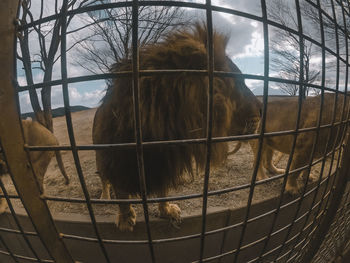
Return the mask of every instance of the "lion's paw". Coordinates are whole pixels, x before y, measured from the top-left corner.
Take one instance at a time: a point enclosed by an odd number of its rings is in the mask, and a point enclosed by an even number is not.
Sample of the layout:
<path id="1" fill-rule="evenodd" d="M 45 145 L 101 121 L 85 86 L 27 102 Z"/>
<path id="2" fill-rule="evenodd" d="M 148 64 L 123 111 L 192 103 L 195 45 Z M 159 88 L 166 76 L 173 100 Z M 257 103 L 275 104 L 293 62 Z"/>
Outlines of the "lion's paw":
<path id="1" fill-rule="evenodd" d="M 257 173 L 257 181 L 258 181 L 262 180 L 267 179 L 269 178 L 267 174 L 266 173 L 265 169 L 260 170 L 260 168 Z"/>
<path id="2" fill-rule="evenodd" d="M 160 209 L 160 217 L 164 218 L 168 218 L 173 225 L 179 225 L 181 222 L 181 210 L 178 205 L 174 204 L 169 204 Z"/>
<path id="3" fill-rule="evenodd" d="M 129 213 L 125 214 L 119 213 L 118 217 L 117 218 L 116 224 L 119 230 L 123 232 L 132 232 L 134 227 L 136 224 L 136 214 L 133 208 L 130 208 L 130 209 Z"/>
<path id="4" fill-rule="evenodd" d="M 288 193 L 288 194 L 293 196 L 301 194 L 301 191 L 302 187 L 299 183 L 291 184 L 287 182 L 285 189 L 286 193 Z"/>

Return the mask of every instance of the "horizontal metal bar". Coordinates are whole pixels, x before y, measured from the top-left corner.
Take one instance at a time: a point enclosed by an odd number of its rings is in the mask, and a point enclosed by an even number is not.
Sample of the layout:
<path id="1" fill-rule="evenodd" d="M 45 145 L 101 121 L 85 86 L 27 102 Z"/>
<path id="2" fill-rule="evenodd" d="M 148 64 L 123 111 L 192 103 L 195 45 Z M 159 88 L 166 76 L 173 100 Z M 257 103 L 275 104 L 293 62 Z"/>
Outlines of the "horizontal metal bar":
<path id="1" fill-rule="evenodd" d="M 10 233 L 24 235 L 33 236 L 37 236 L 39 235 L 35 232 L 29 232 L 23 231 L 23 232 L 18 230 L 5 228 L 1 227 L 0 228 L 0 232 L 3 232 Z"/>
<path id="2" fill-rule="evenodd" d="M 241 79 L 248 79 L 259 80 L 264 81 L 265 79 L 269 81 L 289 84 L 298 85 L 303 85 L 315 88 L 322 89 L 336 93 L 343 94 L 347 94 L 343 91 L 325 87 L 320 85 L 309 83 L 302 81 L 286 79 L 277 77 L 273 77 L 269 76 L 267 77 L 259 75 L 251 74 L 246 74 L 235 72 L 214 71 L 213 73 L 215 77 L 229 77 Z M 80 82 L 101 80 L 118 78 L 119 77 L 131 77 L 133 71 L 121 71 L 119 72 L 109 73 L 105 73 L 75 77 L 67 78 L 67 83 L 71 84 Z M 200 75 L 205 76 L 208 74 L 207 70 L 172 69 L 166 70 L 140 70 L 140 76 L 164 75 L 165 74 L 179 74 L 188 73 L 194 75 Z M 62 85 L 62 79 L 42 82 L 30 85 L 26 85 L 20 86 L 17 82 L 17 91 L 22 92 L 26 91 L 30 89 L 35 89 L 44 88 L 55 86 Z"/>
<path id="3" fill-rule="evenodd" d="M 12 254 L 12 256 L 18 259 L 21 259 L 34 262 L 52 263 L 54 263 L 54 261 L 53 260 L 41 259 L 40 260 L 40 261 L 37 259 L 31 257 L 23 256 L 15 254 Z M 10 253 L 9 253 L 5 251 L 0 250 L 0 254 L 1 254 L 5 255 L 10 256 Z"/>
<path id="4" fill-rule="evenodd" d="M 297 130 L 290 130 L 264 133 L 264 138 L 270 137 L 287 135 L 300 134 L 304 132 L 308 132 L 315 131 L 338 126 L 342 124 L 350 123 L 350 120 L 343 120 L 345 121 L 333 123 L 334 125 L 330 124 L 326 124 L 319 127 L 302 128 Z M 146 147 L 149 147 L 159 145 L 172 145 L 195 144 L 200 144 L 205 143 L 206 138 L 200 138 L 198 139 L 170 140 L 158 141 L 146 141 L 142 144 Z M 120 143 L 116 144 L 104 144 L 82 145 L 76 146 L 77 150 L 81 151 L 92 150 L 96 150 L 118 148 L 132 148 L 136 146 L 136 143 Z M 257 134 L 248 134 L 246 135 L 242 135 L 219 137 L 213 137 L 212 139 L 213 143 L 220 143 L 227 142 L 242 141 L 256 139 L 260 136 Z M 30 151 L 44 151 L 63 150 L 67 151 L 72 150 L 72 146 L 31 146 L 25 145 L 24 148 Z"/>
<path id="5" fill-rule="evenodd" d="M 154 243 L 162 243 L 178 241 L 182 240 L 186 240 L 200 237 L 200 233 L 196 234 L 185 236 L 174 238 L 161 239 L 157 239 L 152 241 Z M 122 244 L 128 244 L 132 243 L 141 244 L 147 244 L 149 240 L 107 240 L 103 239 L 102 241 L 105 243 Z M 243 221 L 232 225 L 228 226 L 210 231 L 205 232 L 205 235 L 211 235 L 215 234 L 232 229 L 242 226 L 244 222 Z M 78 239 L 86 241 L 95 242 L 99 242 L 96 238 L 87 237 L 83 237 L 79 236 L 63 234 L 61 232 L 61 236 L 70 239 Z M 295 222 L 297 222 L 304 218 L 309 213 L 310 213 L 320 205 L 323 200 L 327 198 L 330 192 L 326 192 L 328 193 L 309 210 L 301 216 L 297 218 Z M 248 223 L 251 223 L 262 218 L 260 214 L 259 216 L 249 219 Z M 303 196 L 298 198 L 304 198 L 313 192 L 315 188 L 309 191 Z M 289 207 L 287 204 L 294 204 L 295 202 L 294 200 L 286 204 L 281 209 Z M 275 231 L 277 232 L 272 233 L 272 236 L 279 233 L 280 230 Z M 266 216 L 270 214 L 266 213 L 263 215 Z M 325 180 L 324 181 L 320 184 L 323 184 Z"/>

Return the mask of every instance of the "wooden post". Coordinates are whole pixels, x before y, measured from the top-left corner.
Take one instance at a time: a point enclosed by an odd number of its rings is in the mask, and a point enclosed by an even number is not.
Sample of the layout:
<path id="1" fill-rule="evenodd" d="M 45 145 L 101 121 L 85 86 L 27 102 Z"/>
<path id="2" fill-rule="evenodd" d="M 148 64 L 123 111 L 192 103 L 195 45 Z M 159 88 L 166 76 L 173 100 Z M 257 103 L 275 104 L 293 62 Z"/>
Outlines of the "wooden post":
<path id="1" fill-rule="evenodd" d="M 0 139 L 8 161 L 9 170 L 15 185 L 28 214 L 32 219 L 33 225 L 44 245 L 54 261 L 60 263 L 69 263 L 74 261 L 61 238 L 56 228 L 49 210 L 45 201 L 40 198 L 41 193 L 32 170 L 29 164 L 27 154 L 24 148 L 24 142 L 20 126 L 20 119 L 17 106 L 16 94 L 13 85 L 15 52 L 14 48 L 15 34 L 15 26 L 14 22 L 16 18 L 17 8 L 20 1 L 16 0 L 0 0 L 0 78 L 1 82 L 0 89 Z"/>

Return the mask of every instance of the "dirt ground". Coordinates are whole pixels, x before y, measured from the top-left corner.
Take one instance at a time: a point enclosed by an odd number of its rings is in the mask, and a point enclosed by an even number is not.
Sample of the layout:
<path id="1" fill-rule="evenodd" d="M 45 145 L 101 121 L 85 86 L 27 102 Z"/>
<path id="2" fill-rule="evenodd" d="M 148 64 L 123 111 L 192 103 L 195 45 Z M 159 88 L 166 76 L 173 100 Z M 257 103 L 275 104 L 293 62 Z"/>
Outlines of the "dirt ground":
<path id="1" fill-rule="evenodd" d="M 209 190 L 217 190 L 250 183 L 253 170 L 253 156 L 250 148 L 248 144 L 243 144 L 241 148 L 235 155 L 231 155 L 223 166 L 211 171 L 210 175 Z M 49 196 L 69 198 L 84 198 L 81 184 L 77 174 L 77 170 L 71 152 L 63 150 L 62 155 L 66 171 L 70 177 L 70 185 L 65 185 L 64 180 L 59 171 L 55 157 L 51 162 L 48 168 L 44 181 L 45 194 Z M 101 184 L 98 175 L 96 174 L 95 155 L 94 151 L 79 151 L 79 158 L 84 178 L 90 197 L 94 199 L 99 199 L 101 192 Z M 89 110 L 72 113 L 73 125 L 76 144 L 81 145 L 92 144 L 91 133 L 93 119 L 96 109 Z M 208 198 L 208 207 L 226 207 L 235 208 L 247 205 L 249 192 L 249 188 Z M 280 195 L 282 178 L 265 184 L 256 186 L 254 191 L 253 202 L 256 202 Z M 88 210 L 86 204 L 81 204 L 64 202 L 48 201 L 49 207 L 53 213 L 71 213 L 88 214 Z M 171 191 L 170 196 L 200 193 L 203 191 L 203 176 L 198 175 L 194 180 L 188 179 L 186 183 L 178 187 L 178 189 Z M 54 132 L 61 145 L 69 145 L 69 140 L 65 117 L 58 117 L 54 119 Z M 182 210 L 182 214 L 187 215 L 200 212 L 202 208 L 202 198 L 198 198 L 181 201 L 176 201 Z M 105 205 L 100 204 L 92 206 L 96 215 L 108 215 L 115 214 L 117 210 L 117 205 Z M 16 192 L 11 182 L 9 176 L 5 180 L 6 188 L 10 194 L 15 194 Z M 149 205 L 150 215 L 156 217 L 158 213 L 156 204 Z M 279 164 L 279 167 L 285 168 L 287 157 L 286 155 Z M 137 205 L 136 210 L 139 217 L 143 213 L 141 205 Z M 319 165 L 313 168 L 313 173 L 319 173 Z M 230 148 L 235 147 L 235 142 L 231 142 Z M 15 203 L 20 206 L 18 199 Z"/>

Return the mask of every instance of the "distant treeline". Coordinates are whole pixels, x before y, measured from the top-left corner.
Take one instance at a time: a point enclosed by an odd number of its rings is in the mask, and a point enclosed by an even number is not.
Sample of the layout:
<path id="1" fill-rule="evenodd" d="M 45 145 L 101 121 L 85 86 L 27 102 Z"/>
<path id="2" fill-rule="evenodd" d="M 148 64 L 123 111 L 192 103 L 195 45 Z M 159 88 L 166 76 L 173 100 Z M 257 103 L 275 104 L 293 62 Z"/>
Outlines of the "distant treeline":
<path id="1" fill-rule="evenodd" d="M 269 102 L 282 99 L 294 97 L 298 97 L 298 96 L 282 95 L 270 95 L 269 94 L 268 99 Z M 255 96 L 261 101 L 263 101 L 263 97 L 264 96 L 260 95 Z"/>
<path id="2" fill-rule="evenodd" d="M 60 107 L 60 108 L 53 109 L 52 112 L 53 118 L 65 115 L 65 111 L 64 107 Z M 81 106 L 71 106 L 70 109 L 71 112 L 75 112 L 85 110 L 90 109 L 89 107 Z M 28 112 L 30 113 L 25 113 L 21 114 L 21 118 L 24 119 L 28 118 L 29 117 L 33 119 L 35 115 L 34 116 L 34 112 Z"/>

